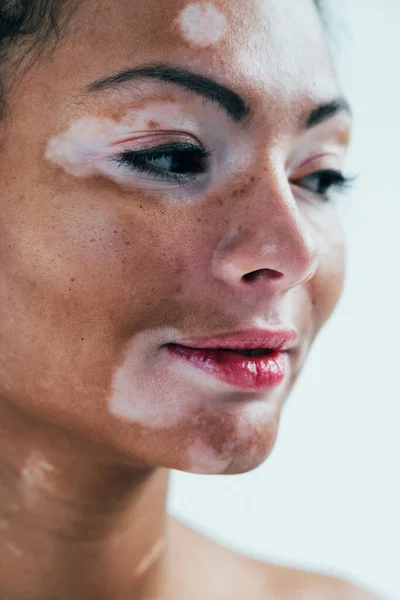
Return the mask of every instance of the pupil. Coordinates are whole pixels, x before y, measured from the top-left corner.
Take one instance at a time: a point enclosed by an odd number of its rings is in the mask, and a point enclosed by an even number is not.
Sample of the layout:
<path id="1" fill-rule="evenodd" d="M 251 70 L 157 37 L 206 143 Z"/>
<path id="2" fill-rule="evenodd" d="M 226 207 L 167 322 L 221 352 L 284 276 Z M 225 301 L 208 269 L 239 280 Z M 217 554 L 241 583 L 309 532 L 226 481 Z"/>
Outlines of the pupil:
<path id="1" fill-rule="evenodd" d="M 319 193 L 323 194 L 329 189 L 330 185 L 330 176 L 326 174 L 321 177 L 321 179 L 319 189 Z"/>
<path id="2" fill-rule="evenodd" d="M 179 174 L 190 173 L 200 173 L 204 171 L 200 163 L 198 153 L 194 152 L 180 151 L 175 152 L 155 154 L 150 158 L 148 162 L 161 169 Z"/>

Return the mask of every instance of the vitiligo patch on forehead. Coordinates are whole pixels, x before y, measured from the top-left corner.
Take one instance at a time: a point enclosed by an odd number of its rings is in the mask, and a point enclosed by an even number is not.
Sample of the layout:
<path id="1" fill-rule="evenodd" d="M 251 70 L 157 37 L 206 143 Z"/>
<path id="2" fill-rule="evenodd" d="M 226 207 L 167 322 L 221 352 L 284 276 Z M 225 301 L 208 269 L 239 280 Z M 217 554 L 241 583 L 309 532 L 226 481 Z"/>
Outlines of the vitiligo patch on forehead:
<path id="1" fill-rule="evenodd" d="M 227 31 L 228 27 L 228 23 L 224 14 L 217 9 L 213 3 L 208 2 L 202 3 L 191 3 L 181 12 L 177 19 L 180 30 L 184 38 L 191 43 L 201 47 L 205 47 L 216 44 L 223 38 Z"/>

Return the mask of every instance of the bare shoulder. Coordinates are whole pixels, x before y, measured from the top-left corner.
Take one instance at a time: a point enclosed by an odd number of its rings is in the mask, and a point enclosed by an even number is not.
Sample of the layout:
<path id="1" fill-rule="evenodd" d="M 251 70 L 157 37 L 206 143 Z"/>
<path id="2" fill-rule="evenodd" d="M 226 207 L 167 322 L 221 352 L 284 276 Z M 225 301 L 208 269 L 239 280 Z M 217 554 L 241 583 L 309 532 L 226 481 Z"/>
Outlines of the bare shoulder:
<path id="1" fill-rule="evenodd" d="M 351 583 L 336 577 L 270 564 L 244 556 L 214 541 L 183 523 L 171 517 L 170 522 L 173 544 L 174 562 L 179 565 L 179 581 L 174 582 L 174 586 L 181 591 L 185 590 L 181 597 L 217 599 L 221 600 L 226 598 L 232 600 L 247 598 L 254 600 L 383 600 Z M 180 594 L 174 594 L 174 598 L 180 598 Z"/>
<path id="2" fill-rule="evenodd" d="M 303 570 L 282 567 L 263 563 L 262 567 L 265 571 L 267 579 L 272 582 L 274 590 L 277 596 L 286 600 L 382 600 L 375 595 L 346 580 L 333 576 L 310 572 Z"/>

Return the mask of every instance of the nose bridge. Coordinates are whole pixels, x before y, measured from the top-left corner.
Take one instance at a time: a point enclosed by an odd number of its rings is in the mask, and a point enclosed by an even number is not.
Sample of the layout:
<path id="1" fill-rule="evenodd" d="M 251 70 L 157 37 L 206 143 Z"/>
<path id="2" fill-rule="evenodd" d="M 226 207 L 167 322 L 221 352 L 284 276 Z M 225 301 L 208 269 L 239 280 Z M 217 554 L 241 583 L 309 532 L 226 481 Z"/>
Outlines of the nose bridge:
<path id="1" fill-rule="evenodd" d="M 276 291 L 290 288 L 305 282 L 314 275 L 318 262 L 318 252 L 312 232 L 295 199 L 285 173 L 274 168 L 265 170 L 265 177 L 251 178 L 251 182 L 246 188 L 246 194 L 236 202 L 229 221 L 230 229 L 226 230 L 214 254 L 214 274 L 232 285 L 243 285 L 251 281 L 263 281 L 257 285 L 269 286 Z"/>

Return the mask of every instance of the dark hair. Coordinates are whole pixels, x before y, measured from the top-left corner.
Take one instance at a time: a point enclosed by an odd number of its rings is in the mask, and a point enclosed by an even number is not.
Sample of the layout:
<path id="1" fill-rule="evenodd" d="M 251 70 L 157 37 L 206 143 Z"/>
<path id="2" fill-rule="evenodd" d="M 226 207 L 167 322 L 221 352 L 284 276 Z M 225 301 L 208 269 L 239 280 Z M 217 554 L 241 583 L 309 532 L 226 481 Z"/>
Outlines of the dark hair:
<path id="1" fill-rule="evenodd" d="M 5 117 L 6 104 L 5 100 L 7 93 L 5 85 L 7 71 L 19 64 L 36 49 L 38 53 L 46 47 L 51 40 L 57 41 L 59 37 L 62 26 L 60 22 L 61 10 L 67 2 L 72 10 L 71 0 L 0 0 L 0 120 Z M 314 0 L 320 11 L 322 0 Z M 32 55 L 32 63 L 37 58 L 37 54 Z M 72 14 L 71 10 L 68 16 Z"/>
<path id="2" fill-rule="evenodd" d="M 32 54 L 32 63 L 37 57 L 38 53 L 46 47 L 51 40 L 57 41 L 60 34 L 60 28 L 61 8 L 66 4 L 66 0 L 0 0 L 0 119 L 4 118 L 6 106 L 5 100 L 7 93 L 5 88 L 6 74 L 21 64 L 28 55 Z"/>

